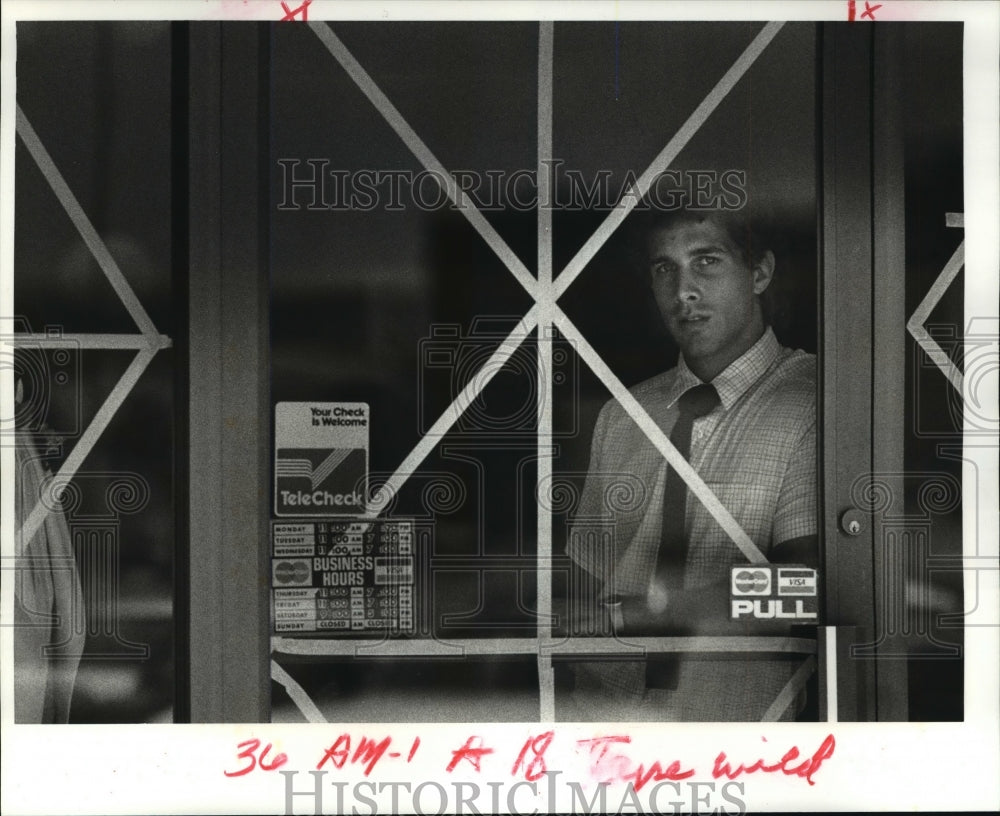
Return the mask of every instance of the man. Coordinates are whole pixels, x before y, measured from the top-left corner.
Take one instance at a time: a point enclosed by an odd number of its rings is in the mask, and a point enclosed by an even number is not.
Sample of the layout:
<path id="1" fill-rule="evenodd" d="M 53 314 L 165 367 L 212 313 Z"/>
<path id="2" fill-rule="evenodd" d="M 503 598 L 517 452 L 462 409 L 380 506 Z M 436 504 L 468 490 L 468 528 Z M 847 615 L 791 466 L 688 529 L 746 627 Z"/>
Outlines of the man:
<path id="1" fill-rule="evenodd" d="M 632 394 L 685 457 L 769 561 L 816 566 L 815 357 L 781 347 L 765 320 L 762 298 L 773 278 L 776 259 L 770 250 L 756 245 L 745 218 L 731 211 L 657 213 L 646 239 L 646 273 L 659 312 L 681 351 L 678 366 L 631 389 Z M 601 410 L 594 432 L 590 467 L 568 547 L 572 559 L 603 582 L 601 598 L 618 635 L 690 635 L 787 634 L 788 626 L 729 620 L 730 568 L 747 562 L 741 552 L 623 408 L 613 399 Z M 676 653 L 637 660 L 580 663 L 574 667 L 575 689 L 560 716 L 575 719 L 758 720 L 767 714 L 799 664 L 779 656 Z M 637 477 L 644 489 L 630 507 L 611 501 L 616 473 Z M 613 531 L 613 544 L 601 548 L 598 536 L 586 534 L 596 524 Z M 797 711 L 793 704 L 777 714 L 792 719 Z"/>

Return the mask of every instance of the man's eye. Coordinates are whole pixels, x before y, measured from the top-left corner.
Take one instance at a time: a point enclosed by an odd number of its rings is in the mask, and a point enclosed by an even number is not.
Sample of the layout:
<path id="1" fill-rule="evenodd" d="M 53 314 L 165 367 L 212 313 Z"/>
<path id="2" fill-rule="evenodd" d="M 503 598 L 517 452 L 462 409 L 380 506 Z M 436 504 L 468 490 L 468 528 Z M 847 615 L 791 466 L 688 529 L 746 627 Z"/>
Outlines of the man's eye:
<path id="1" fill-rule="evenodd" d="M 658 264 L 652 267 L 652 274 L 654 278 L 665 276 L 671 273 L 674 269 L 673 265 L 667 264 Z"/>
<path id="2" fill-rule="evenodd" d="M 707 267 L 715 264 L 718 262 L 718 258 L 711 256 L 700 256 L 695 260 L 695 264 L 700 267 Z"/>

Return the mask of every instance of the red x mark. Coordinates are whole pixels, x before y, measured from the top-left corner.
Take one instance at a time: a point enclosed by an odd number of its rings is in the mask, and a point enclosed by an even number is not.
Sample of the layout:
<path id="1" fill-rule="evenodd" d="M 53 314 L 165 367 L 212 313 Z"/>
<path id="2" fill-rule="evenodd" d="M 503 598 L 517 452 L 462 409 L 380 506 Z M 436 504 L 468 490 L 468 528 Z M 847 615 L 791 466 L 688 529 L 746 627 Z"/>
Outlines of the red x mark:
<path id="1" fill-rule="evenodd" d="M 301 12 L 303 21 L 307 21 L 307 10 L 312 1 L 313 0 L 304 0 L 301 6 L 293 10 L 289 9 L 288 5 L 282 0 L 281 5 L 286 15 L 280 21 L 290 21 L 295 19 L 299 12 Z"/>
<path id="2" fill-rule="evenodd" d="M 874 21 L 875 19 L 874 15 L 874 11 L 882 7 L 880 4 L 874 6 L 870 6 L 867 0 L 865 2 L 865 11 L 862 13 L 861 18 L 867 17 Z"/>
<path id="3" fill-rule="evenodd" d="M 867 0 L 865 0 L 865 9 L 861 15 L 862 20 L 866 17 L 873 21 L 875 21 L 874 12 L 883 6 L 879 4 L 871 6 Z M 855 0 L 848 0 L 848 21 L 854 21 L 856 13 L 856 4 Z"/>

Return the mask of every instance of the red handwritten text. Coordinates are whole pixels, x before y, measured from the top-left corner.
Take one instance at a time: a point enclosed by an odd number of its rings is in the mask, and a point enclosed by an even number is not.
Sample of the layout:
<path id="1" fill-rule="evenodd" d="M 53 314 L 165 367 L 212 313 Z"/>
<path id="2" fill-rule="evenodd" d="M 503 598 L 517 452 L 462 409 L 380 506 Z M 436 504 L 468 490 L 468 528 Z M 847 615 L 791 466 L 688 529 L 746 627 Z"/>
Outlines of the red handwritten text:
<path id="1" fill-rule="evenodd" d="M 453 756 L 445 770 L 449 773 L 453 771 L 460 761 L 469 761 L 478 773 L 481 769 L 480 765 L 482 757 L 493 752 L 492 748 L 483 747 L 483 742 L 482 737 L 473 735 L 469 737 L 461 748 L 452 751 Z M 474 745 L 475 740 L 478 744 Z"/>
<path id="2" fill-rule="evenodd" d="M 545 752 L 554 738 L 554 731 L 550 730 L 533 738 L 526 740 L 511 769 L 511 775 L 516 775 L 519 769 L 523 767 L 525 772 L 525 780 L 530 781 L 535 781 L 542 778 L 546 772 L 546 766 L 544 756 Z M 534 754 L 530 761 L 526 761 L 529 750 Z"/>
<path id="3" fill-rule="evenodd" d="M 308 8 L 312 1 L 313 0 L 304 0 L 301 6 L 294 9 L 289 9 L 288 5 L 282 0 L 281 5 L 285 13 L 285 16 L 281 18 L 281 21 L 290 21 L 295 20 L 298 14 L 301 13 L 301 18 L 304 22 L 308 20 Z"/>
<path id="4" fill-rule="evenodd" d="M 734 779 L 742 774 L 757 773 L 782 773 L 786 775 L 803 777 L 812 785 L 816 784 L 811 777 L 817 772 L 824 761 L 833 755 L 835 746 L 834 736 L 830 733 L 813 755 L 798 765 L 791 765 L 800 755 L 798 747 L 794 746 L 786 752 L 778 762 L 769 765 L 761 758 L 749 766 L 741 764 L 734 770 L 727 759 L 725 752 L 720 752 L 715 761 L 712 774 L 715 779 L 725 776 L 729 779 Z"/>
<path id="5" fill-rule="evenodd" d="M 644 761 L 633 760 L 628 751 L 636 751 L 628 735 L 607 735 L 576 741 L 578 751 L 584 753 L 589 763 L 590 777 L 599 784 L 630 783 L 634 792 L 640 791 L 650 783 L 683 781 L 695 775 L 696 769 L 679 759 Z M 827 735 L 812 755 L 805 755 L 796 744 L 778 756 L 779 747 L 770 758 L 761 757 L 749 762 L 736 762 L 722 750 L 716 755 L 711 772 L 712 778 L 732 780 L 751 774 L 772 774 L 803 779 L 811 786 L 824 763 L 834 755 L 836 743 L 833 733 Z M 323 753 L 316 767 L 319 772 L 330 765 L 339 770 L 349 766 L 359 766 L 367 778 L 384 759 L 401 759 L 408 763 L 412 761 L 421 745 L 421 737 L 414 737 L 410 745 L 395 747 L 391 735 L 378 739 L 341 733 Z M 546 776 L 550 749 L 557 736 L 554 729 L 527 737 L 509 768 L 512 777 L 523 775 L 523 784 L 534 783 Z M 223 770 L 226 777 L 241 777 L 257 769 L 268 773 L 286 765 L 288 757 L 285 753 L 275 752 L 272 743 L 250 738 L 237 744 L 237 767 Z M 458 748 L 451 750 L 451 758 L 445 769 L 450 774 L 463 762 L 468 762 L 477 772 L 481 772 L 484 758 L 495 752 L 480 735 L 472 735 Z"/>
<path id="6" fill-rule="evenodd" d="M 364 775 L 368 776 L 376 764 L 386 753 L 391 743 L 391 737 L 387 736 L 379 742 L 362 736 L 352 755 L 350 736 L 346 733 L 340 735 L 334 743 L 325 752 L 322 758 L 315 768 L 320 771 L 329 760 L 337 769 L 342 769 L 349 760 L 352 764 L 361 763 L 365 765 Z M 398 757 L 400 753 L 396 752 L 389 756 Z M 411 756 L 415 750 L 415 746 L 411 751 Z"/>
<path id="7" fill-rule="evenodd" d="M 278 753 L 271 762 L 266 761 L 267 755 L 272 747 L 271 743 L 267 743 L 258 758 L 257 751 L 261 744 L 259 739 L 252 738 L 239 743 L 237 747 L 239 750 L 237 758 L 247 760 L 247 764 L 235 771 L 224 771 L 224 775 L 228 777 L 235 777 L 245 775 L 258 767 L 264 771 L 272 771 L 280 767 L 288 761 L 285 753 Z"/>
<path id="8" fill-rule="evenodd" d="M 874 6 L 870 6 L 866 0 L 865 5 L 865 11 L 861 15 L 862 20 L 866 17 L 874 21 L 875 19 L 874 12 L 883 6 L 880 4 Z"/>
<path id="9" fill-rule="evenodd" d="M 609 783 L 617 781 L 631 782 L 634 789 L 639 792 L 649 781 L 678 781 L 691 777 L 695 773 L 694 769 L 683 769 L 679 760 L 674 760 L 665 769 L 657 759 L 648 768 L 642 763 L 637 764 L 626 754 L 610 750 L 615 746 L 631 743 L 631 738 L 627 736 L 606 736 L 592 739 L 578 740 L 578 745 L 589 747 L 591 762 L 590 772 L 596 781 Z"/>
<path id="10" fill-rule="evenodd" d="M 861 19 L 867 18 L 873 21 L 875 20 L 874 12 L 881 8 L 882 4 L 877 4 L 873 6 L 866 0 L 865 1 L 865 8 L 861 15 Z M 848 21 L 854 21 L 856 17 L 856 0 L 848 0 Z"/>

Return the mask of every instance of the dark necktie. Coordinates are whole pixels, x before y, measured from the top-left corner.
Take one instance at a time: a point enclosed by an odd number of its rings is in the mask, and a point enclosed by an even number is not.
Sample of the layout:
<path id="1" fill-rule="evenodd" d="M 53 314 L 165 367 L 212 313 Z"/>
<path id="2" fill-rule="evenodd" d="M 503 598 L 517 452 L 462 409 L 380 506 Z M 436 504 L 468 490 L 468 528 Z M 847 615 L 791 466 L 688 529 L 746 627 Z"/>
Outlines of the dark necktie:
<path id="1" fill-rule="evenodd" d="M 662 580 L 668 588 L 679 588 L 682 584 L 684 564 L 688 550 L 685 529 L 685 519 L 688 490 L 685 482 L 674 468 L 669 468 L 665 485 L 660 548 L 658 552 L 655 573 L 658 580 Z M 679 399 L 679 415 L 671 432 L 670 441 L 686 461 L 690 459 L 691 436 L 694 420 L 708 414 L 720 403 L 719 397 L 715 387 L 709 384 L 701 384 L 687 390 Z"/>
<path id="2" fill-rule="evenodd" d="M 657 556 L 655 572 L 656 580 L 669 592 L 682 588 L 684 569 L 688 548 L 685 526 L 686 507 L 688 491 L 686 483 L 673 467 L 669 467 L 665 485 L 661 539 Z M 719 404 L 720 400 L 715 387 L 709 384 L 701 384 L 687 390 L 679 399 L 679 415 L 671 432 L 670 441 L 686 461 L 690 459 L 692 428 L 695 419 L 705 416 Z M 675 659 L 667 654 L 649 657 L 647 664 L 647 688 L 676 688 L 677 666 Z"/>

